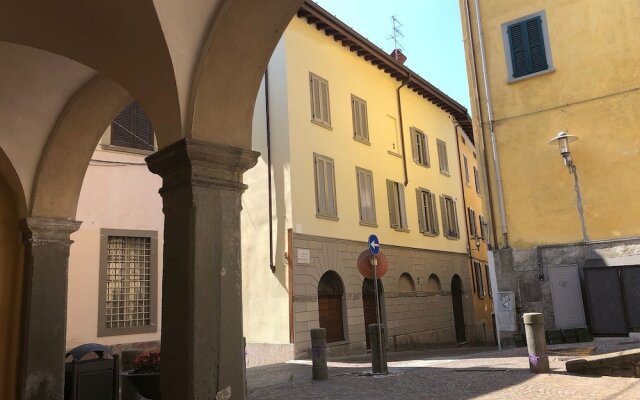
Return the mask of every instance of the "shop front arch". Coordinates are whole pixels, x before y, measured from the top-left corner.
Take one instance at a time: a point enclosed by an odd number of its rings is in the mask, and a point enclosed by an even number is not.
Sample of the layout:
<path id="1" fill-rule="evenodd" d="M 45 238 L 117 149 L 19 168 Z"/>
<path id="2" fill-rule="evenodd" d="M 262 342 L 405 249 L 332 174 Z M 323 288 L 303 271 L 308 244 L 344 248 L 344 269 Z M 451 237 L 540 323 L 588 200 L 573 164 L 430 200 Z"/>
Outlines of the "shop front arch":
<path id="1" fill-rule="evenodd" d="M 344 317 L 345 315 L 344 308 L 344 286 L 340 277 L 335 271 L 327 271 L 321 278 L 318 285 L 318 299 L 319 321 L 320 328 L 326 328 L 327 343 L 345 341 Z"/>

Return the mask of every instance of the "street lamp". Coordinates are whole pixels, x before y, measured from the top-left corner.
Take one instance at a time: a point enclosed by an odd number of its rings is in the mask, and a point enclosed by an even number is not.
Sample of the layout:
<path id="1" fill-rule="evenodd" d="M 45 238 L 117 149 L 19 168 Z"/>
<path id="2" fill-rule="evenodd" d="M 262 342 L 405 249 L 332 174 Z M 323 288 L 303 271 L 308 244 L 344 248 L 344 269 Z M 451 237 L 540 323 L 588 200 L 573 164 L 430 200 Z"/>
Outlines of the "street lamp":
<path id="1" fill-rule="evenodd" d="M 563 157 L 564 164 L 568 167 L 570 174 L 572 174 L 574 178 L 574 189 L 576 193 L 576 202 L 581 224 L 583 239 L 584 243 L 588 241 L 588 236 L 584 216 L 581 194 L 577 172 L 577 169 L 572 159 L 569 147 L 569 143 L 579 140 L 577 136 L 571 135 L 564 131 L 560 132 L 548 142 L 551 145 L 558 144 L 561 156 Z"/>
<path id="2" fill-rule="evenodd" d="M 563 157 L 565 165 L 569 168 L 572 173 L 575 171 L 571 170 L 575 168 L 572 160 L 571 155 L 569 148 L 569 143 L 573 142 L 578 140 L 578 136 L 570 135 L 568 133 L 563 131 L 564 132 L 559 132 L 556 136 L 549 141 L 550 146 L 557 142 L 559 147 L 561 156 Z"/>

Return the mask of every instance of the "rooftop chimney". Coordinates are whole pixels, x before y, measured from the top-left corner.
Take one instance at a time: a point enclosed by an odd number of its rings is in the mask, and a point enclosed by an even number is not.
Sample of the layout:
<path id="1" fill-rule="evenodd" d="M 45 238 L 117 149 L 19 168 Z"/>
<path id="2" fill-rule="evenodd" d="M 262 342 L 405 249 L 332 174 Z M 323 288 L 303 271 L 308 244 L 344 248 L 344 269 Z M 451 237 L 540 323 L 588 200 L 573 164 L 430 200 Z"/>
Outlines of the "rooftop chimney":
<path id="1" fill-rule="evenodd" d="M 403 53 L 401 49 L 394 49 L 390 54 L 393 58 L 401 64 L 404 64 L 407 59 L 407 58 Z"/>

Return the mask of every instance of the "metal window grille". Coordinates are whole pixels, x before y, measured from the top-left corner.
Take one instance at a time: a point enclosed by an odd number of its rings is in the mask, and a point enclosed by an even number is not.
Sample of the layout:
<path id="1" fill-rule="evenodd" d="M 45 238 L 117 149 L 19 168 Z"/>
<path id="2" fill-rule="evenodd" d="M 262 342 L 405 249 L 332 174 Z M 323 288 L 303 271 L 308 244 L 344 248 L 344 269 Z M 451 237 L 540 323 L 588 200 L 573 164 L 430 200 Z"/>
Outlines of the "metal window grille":
<path id="1" fill-rule="evenodd" d="M 146 237 L 109 236 L 107 250 L 106 311 L 106 328 L 118 328 L 144 326 L 151 325 L 151 238 Z"/>

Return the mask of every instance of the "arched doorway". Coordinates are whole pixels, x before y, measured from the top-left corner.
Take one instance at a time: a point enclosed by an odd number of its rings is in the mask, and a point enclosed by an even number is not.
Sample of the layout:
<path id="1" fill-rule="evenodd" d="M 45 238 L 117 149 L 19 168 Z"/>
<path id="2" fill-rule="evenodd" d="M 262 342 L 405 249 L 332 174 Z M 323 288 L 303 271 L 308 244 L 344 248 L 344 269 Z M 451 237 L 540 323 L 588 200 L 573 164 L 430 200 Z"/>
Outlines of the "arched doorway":
<path id="1" fill-rule="evenodd" d="M 462 297 L 462 282 L 460 277 L 457 274 L 453 276 L 451 283 L 451 292 L 453 308 L 455 329 L 456 335 L 456 343 L 462 343 L 466 341 L 465 327 L 463 306 Z"/>
<path id="2" fill-rule="evenodd" d="M 328 271 L 322 276 L 318 285 L 318 297 L 319 323 L 320 327 L 326 329 L 327 343 L 341 341 L 345 340 L 344 327 L 343 308 L 344 286 L 340 277 L 335 271 Z"/>
<path id="3" fill-rule="evenodd" d="M 363 280 L 362 291 L 362 296 L 365 326 L 366 348 L 370 350 L 371 346 L 370 339 L 368 330 L 368 326 L 377 322 L 374 286 L 374 281 L 366 278 Z M 379 310 L 382 324 L 385 321 L 384 314 L 384 289 L 381 280 L 378 279 L 379 301 Z"/>

